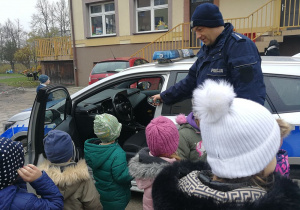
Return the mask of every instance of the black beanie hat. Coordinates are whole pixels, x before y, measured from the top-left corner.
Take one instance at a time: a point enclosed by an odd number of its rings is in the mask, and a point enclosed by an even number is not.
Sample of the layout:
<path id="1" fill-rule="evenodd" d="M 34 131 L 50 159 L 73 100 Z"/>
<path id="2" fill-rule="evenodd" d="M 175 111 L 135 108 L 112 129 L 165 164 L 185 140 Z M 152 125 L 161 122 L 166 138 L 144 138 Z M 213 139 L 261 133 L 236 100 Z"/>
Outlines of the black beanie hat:
<path id="1" fill-rule="evenodd" d="M 195 27 L 196 26 L 203 26 L 213 28 L 213 27 L 224 26 L 224 23 L 222 15 L 217 6 L 211 3 L 204 3 L 198 6 L 197 6 L 192 16 L 191 21 L 191 28 Z"/>

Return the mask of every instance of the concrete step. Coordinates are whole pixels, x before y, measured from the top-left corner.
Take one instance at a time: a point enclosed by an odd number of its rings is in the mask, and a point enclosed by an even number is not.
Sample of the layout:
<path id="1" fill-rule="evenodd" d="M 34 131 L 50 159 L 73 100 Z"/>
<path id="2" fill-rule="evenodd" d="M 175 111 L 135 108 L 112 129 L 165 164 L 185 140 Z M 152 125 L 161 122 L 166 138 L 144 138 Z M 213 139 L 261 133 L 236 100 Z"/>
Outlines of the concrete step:
<path id="1" fill-rule="evenodd" d="M 262 37 L 258 37 L 260 38 L 259 41 L 266 42 L 268 42 L 269 44 L 270 41 L 275 39 L 276 40 L 279 42 L 283 42 L 283 36 L 260 36 Z"/>
<path id="2" fill-rule="evenodd" d="M 283 36 L 298 35 L 300 34 L 300 29 L 294 29 L 292 30 L 283 30 L 282 33 Z"/>

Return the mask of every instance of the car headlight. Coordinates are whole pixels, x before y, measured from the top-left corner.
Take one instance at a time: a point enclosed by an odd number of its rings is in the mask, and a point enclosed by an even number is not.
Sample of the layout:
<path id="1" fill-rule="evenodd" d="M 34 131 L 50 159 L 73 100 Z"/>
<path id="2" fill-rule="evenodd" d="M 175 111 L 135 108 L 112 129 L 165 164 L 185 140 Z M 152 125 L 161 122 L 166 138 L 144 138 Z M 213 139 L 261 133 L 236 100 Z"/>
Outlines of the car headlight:
<path id="1" fill-rule="evenodd" d="M 5 122 L 7 123 L 3 123 L 3 130 L 4 128 L 3 132 L 4 132 L 8 129 L 14 124 L 16 123 L 14 122 Z"/>

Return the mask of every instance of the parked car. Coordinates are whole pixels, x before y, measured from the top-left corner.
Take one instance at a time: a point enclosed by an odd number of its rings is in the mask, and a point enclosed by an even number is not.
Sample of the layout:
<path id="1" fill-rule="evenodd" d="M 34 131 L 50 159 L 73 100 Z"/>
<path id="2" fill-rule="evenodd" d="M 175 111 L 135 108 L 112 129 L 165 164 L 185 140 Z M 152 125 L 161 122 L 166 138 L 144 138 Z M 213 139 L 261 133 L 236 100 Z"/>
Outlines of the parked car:
<path id="1" fill-rule="evenodd" d="M 162 115 L 168 117 L 175 123 L 176 115 L 183 113 L 187 115 L 191 110 L 191 99 L 187 98 L 181 102 L 171 105 L 152 106 L 147 102 L 148 98 L 165 90 L 186 76 L 191 65 L 196 61 L 195 57 L 172 62 L 167 62 L 163 64 L 151 63 L 126 69 L 119 73 L 103 79 L 69 96 L 67 89 L 62 86 L 48 86 L 38 93 L 31 111 L 23 112 L 18 114 L 19 122 L 14 122 L 11 118 L 7 123 L 6 129 L 16 129 L 16 123 L 20 127 L 28 127 L 27 131 L 16 133 L 11 137 L 15 140 L 25 142 L 28 147 L 27 162 L 38 164 L 45 158 L 44 154 L 43 139 L 49 130 L 54 129 L 63 130 L 70 134 L 77 148 L 78 156 L 82 157 L 84 141 L 89 138 L 96 137 L 93 131 L 93 121 L 96 114 L 107 113 L 115 115 L 122 124 L 122 131 L 118 142 L 125 151 L 129 160 L 143 147 L 147 146 L 144 131 L 146 125 L 155 117 Z M 267 94 L 264 106 L 277 118 L 281 118 L 292 124 L 293 129 L 290 135 L 284 139 L 282 148 L 288 151 L 291 168 L 291 178 L 300 178 L 300 70 L 300 58 L 293 57 L 267 56 L 262 58 L 262 67 Z M 48 94 L 53 94 L 58 103 L 48 107 L 47 100 Z M 154 87 L 150 81 L 160 81 Z M 20 115 L 26 116 L 22 120 Z M 132 189 L 137 190 L 136 185 Z M 27 120 L 26 124 L 20 125 Z"/>
<path id="2" fill-rule="evenodd" d="M 121 57 L 119 58 L 109 59 L 96 63 L 91 72 L 89 78 L 89 85 L 94 83 L 106 77 L 114 74 L 119 72 L 120 71 L 129 67 L 131 67 L 143 64 L 149 63 L 148 61 L 143 58 L 137 57 Z"/>

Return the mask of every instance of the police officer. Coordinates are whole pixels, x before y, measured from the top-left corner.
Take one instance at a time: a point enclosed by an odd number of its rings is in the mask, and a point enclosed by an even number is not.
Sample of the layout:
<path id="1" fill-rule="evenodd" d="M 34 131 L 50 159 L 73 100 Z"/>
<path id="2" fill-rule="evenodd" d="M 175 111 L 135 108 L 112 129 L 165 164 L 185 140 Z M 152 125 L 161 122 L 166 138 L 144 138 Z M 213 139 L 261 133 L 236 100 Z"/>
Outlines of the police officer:
<path id="1" fill-rule="evenodd" d="M 237 97 L 249 99 L 259 103 L 263 105 L 266 93 L 261 66 L 261 59 L 255 43 L 247 37 L 233 31 L 233 27 L 231 23 L 225 23 L 221 13 L 216 5 L 209 3 L 203 3 L 197 7 L 191 18 L 191 29 L 196 32 L 196 37 L 204 43 L 203 47 L 199 51 L 197 55 L 198 58 L 189 70 L 188 76 L 160 94 L 152 96 L 154 105 L 159 105 L 160 101 L 166 104 L 172 104 L 191 96 L 193 91 L 197 86 L 202 84 L 206 79 L 219 80 L 228 80 L 233 86 Z"/>

